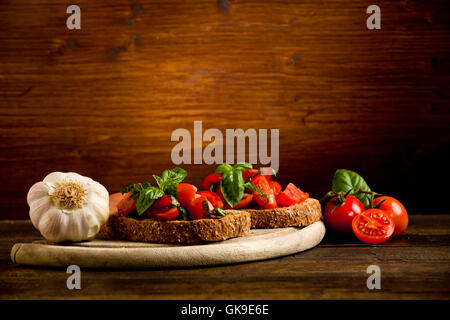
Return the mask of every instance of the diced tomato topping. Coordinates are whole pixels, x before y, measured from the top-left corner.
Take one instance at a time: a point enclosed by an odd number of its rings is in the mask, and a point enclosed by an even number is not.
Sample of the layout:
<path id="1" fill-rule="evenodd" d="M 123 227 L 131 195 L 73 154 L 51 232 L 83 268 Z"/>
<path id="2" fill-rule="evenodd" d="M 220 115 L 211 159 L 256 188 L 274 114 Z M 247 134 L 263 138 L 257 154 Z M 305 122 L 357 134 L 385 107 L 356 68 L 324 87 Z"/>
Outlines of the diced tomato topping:
<path id="1" fill-rule="evenodd" d="M 275 198 L 279 194 L 281 193 L 282 189 L 281 185 L 278 182 L 271 180 L 269 181 L 268 181 L 270 186 L 273 191 L 275 195 Z"/>
<path id="2" fill-rule="evenodd" d="M 130 196 L 133 192 L 129 192 L 124 194 L 119 193 L 111 194 L 109 197 L 109 202 L 110 214 L 113 215 L 117 215 L 126 216 L 136 208 L 136 201 L 131 198 Z"/>
<path id="3" fill-rule="evenodd" d="M 278 195 L 276 199 L 278 205 L 283 207 L 287 207 L 301 202 L 309 198 L 309 194 L 303 192 L 293 184 L 289 183 L 285 190 Z"/>
<path id="4" fill-rule="evenodd" d="M 152 216 L 157 219 L 166 221 L 168 220 L 172 220 L 177 218 L 179 214 L 178 209 L 178 208 L 174 206 L 175 207 L 169 208 L 163 208 L 155 209 L 151 211 Z"/>
<path id="5" fill-rule="evenodd" d="M 255 176 L 258 174 L 258 169 L 244 169 L 243 172 L 243 179 L 246 180 Z"/>
<path id="6" fill-rule="evenodd" d="M 210 190 L 211 185 L 213 185 L 213 184 L 221 181 L 222 179 L 222 174 L 218 174 L 214 173 L 209 175 L 202 181 L 201 188 L 204 190 Z"/>
<path id="7" fill-rule="evenodd" d="M 203 202 L 206 201 L 208 205 L 209 211 L 213 211 L 214 209 L 213 205 L 209 202 L 205 196 L 198 194 L 197 193 L 189 208 L 187 208 L 189 215 L 192 220 L 200 219 L 204 218 L 204 211 Z"/>
<path id="8" fill-rule="evenodd" d="M 153 217 L 160 220 L 172 220 L 178 217 L 178 208 L 174 204 L 172 200 L 172 195 L 165 195 L 154 202 L 150 208 L 146 211 L 146 215 L 150 218 Z"/>
<path id="9" fill-rule="evenodd" d="M 257 176 L 253 178 L 250 182 L 252 184 L 257 187 L 266 195 L 267 195 L 268 199 L 265 197 L 261 195 L 255 190 L 253 192 L 253 198 L 256 203 L 261 207 L 267 209 L 277 208 L 277 204 L 274 192 L 271 188 L 267 179 L 262 175 L 257 175 Z"/>
<path id="10" fill-rule="evenodd" d="M 250 204 L 253 198 L 253 195 L 248 193 L 244 193 L 243 197 L 242 198 L 239 203 L 235 205 L 233 209 L 238 209 L 243 208 Z M 227 204 L 230 208 L 232 207 Z"/>
<path id="11" fill-rule="evenodd" d="M 197 189 L 194 185 L 186 183 L 181 183 L 176 186 L 177 194 L 177 199 L 180 203 L 183 208 L 188 209 L 196 194 L 197 190 Z"/>
<path id="12" fill-rule="evenodd" d="M 224 204 L 220 197 L 215 193 L 211 191 L 201 190 L 202 191 L 198 191 L 198 194 L 205 196 L 209 202 L 213 205 L 214 208 L 223 208 L 224 206 Z"/>

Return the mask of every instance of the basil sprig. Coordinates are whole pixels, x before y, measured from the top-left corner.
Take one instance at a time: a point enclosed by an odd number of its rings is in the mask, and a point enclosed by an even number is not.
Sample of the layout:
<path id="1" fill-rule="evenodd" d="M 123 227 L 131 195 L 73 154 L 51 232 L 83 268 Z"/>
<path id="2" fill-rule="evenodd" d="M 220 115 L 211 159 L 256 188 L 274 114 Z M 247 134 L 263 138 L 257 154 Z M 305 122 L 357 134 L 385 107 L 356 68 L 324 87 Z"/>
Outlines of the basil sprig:
<path id="1" fill-rule="evenodd" d="M 338 169 L 335 173 L 333 178 L 332 185 L 332 191 L 336 193 L 342 192 L 353 195 L 360 200 L 365 207 L 368 207 L 370 204 L 371 194 L 371 190 L 363 178 L 357 173 L 353 171 L 345 169 Z"/>
<path id="2" fill-rule="evenodd" d="M 246 188 L 251 190 L 255 190 L 262 196 L 269 200 L 267 195 L 262 192 L 258 187 L 254 185 L 249 182 L 245 182 L 242 174 L 244 169 L 252 169 L 252 164 L 244 162 L 240 162 L 232 166 L 226 163 L 222 164 L 216 169 L 215 173 L 219 173 L 223 175 L 220 184 L 221 191 L 226 202 L 232 207 L 239 203 L 243 196 Z"/>
<path id="3" fill-rule="evenodd" d="M 153 177 L 156 181 L 159 188 L 166 194 L 170 194 L 176 197 L 176 186 L 183 181 L 186 176 L 187 176 L 187 172 L 181 168 L 177 167 L 170 170 L 164 170 L 161 175 L 161 177 L 157 176 L 158 175 L 153 175 Z"/>
<path id="4" fill-rule="evenodd" d="M 167 194 L 169 194 L 176 198 L 176 185 L 182 182 L 187 175 L 187 172 L 183 169 L 178 167 L 170 170 L 164 170 L 161 176 L 153 175 L 158 187 L 153 186 L 148 182 L 140 184 L 133 184 L 119 190 L 123 194 L 132 191 L 130 197 L 136 201 L 136 210 L 138 215 L 142 215 L 156 200 Z M 181 215 L 184 221 L 187 215 L 183 211 Z"/>

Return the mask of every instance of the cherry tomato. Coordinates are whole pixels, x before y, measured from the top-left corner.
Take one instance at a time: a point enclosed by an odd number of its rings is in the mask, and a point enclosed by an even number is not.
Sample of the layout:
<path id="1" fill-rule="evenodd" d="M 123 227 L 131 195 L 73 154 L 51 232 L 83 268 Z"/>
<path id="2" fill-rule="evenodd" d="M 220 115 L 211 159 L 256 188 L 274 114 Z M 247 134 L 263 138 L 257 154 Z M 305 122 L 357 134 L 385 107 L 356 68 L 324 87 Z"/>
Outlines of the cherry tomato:
<path id="1" fill-rule="evenodd" d="M 198 191 L 198 194 L 205 196 L 209 202 L 213 205 L 214 208 L 223 208 L 224 206 L 224 204 L 220 197 L 215 193 L 211 191 L 201 190 L 202 191 Z"/>
<path id="2" fill-rule="evenodd" d="M 243 179 L 246 180 L 255 176 L 258 174 L 258 169 L 244 169 L 243 172 Z"/>
<path id="3" fill-rule="evenodd" d="M 256 203 L 261 207 L 267 209 L 277 208 L 277 204 L 276 200 L 275 195 L 269 184 L 267 179 L 263 176 L 262 175 L 258 175 L 251 180 L 251 184 L 252 184 L 258 187 L 262 192 L 268 196 L 268 199 L 262 196 L 255 190 L 253 192 L 253 198 Z"/>
<path id="4" fill-rule="evenodd" d="M 405 208 L 402 203 L 394 198 L 386 196 L 376 197 L 374 201 L 374 206 L 386 212 L 393 218 L 395 225 L 395 229 L 393 235 L 394 236 L 402 235 L 407 228 L 408 224 L 408 217 L 407 212 Z M 381 203 L 379 207 L 378 206 Z"/>
<path id="5" fill-rule="evenodd" d="M 210 190 L 211 185 L 213 185 L 213 184 L 221 181 L 222 179 L 222 174 L 218 174 L 215 173 L 208 175 L 203 181 L 201 185 L 201 189 L 206 190 Z"/>
<path id="6" fill-rule="evenodd" d="M 175 207 L 169 208 L 165 207 L 159 208 L 155 208 L 155 209 L 151 211 L 152 216 L 157 219 L 166 221 L 167 220 L 172 220 L 178 217 L 179 214 L 178 209 L 178 208 L 174 206 Z"/>
<path id="7" fill-rule="evenodd" d="M 280 184 L 278 182 L 270 180 L 271 181 L 268 181 L 270 186 L 273 191 L 276 197 L 277 196 L 282 192 L 282 188 Z"/>
<path id="8" fill-rule="evenodd" d="M 377 244 L 386 242 L 392 235 L 394 231 L 395 227 L 394 221 L 389 214 L 379 209 L 368 209 L 355 217 L 352 222 L 352 228 L 354 233 L 361 241 L 372 244 Z"/>
<path id="9" fill-rule="evenodd" d="M 327 226 L 333 231 L 340 234 L 347 235 L 353 235 L 352 222 L 355 216 L 361 213 L 365 210 L 363 205 L 360 200 L 353 196 L 349 195 L 345 198 L 345 202 L 341 204 L 332 203 L 337 200 L 336 197 L 332 198 L 327 204 L 325 208 L 324 217 L 325 222 Z"/>
<path id="10" fill-rule="evenodd" d="M 180 203 L 183 208 L 188 209 L 196 194 L 197 190 L 197 189 L 194 185 L 186 183 L 181 183 L 176 186 L 177 194 L 177 199 Z"/>
<path id="11" fill-rule="evenodd" d="M 189 207 L 185 207 L 188 211 L 189 215 L 192 220 L 200 219 L 204 218 L 204 214 L 203 201 L 207 201 L 209 208 L 210 211 L 214 210 L 214 208 L 210 202 L 209 202 L 205 196 L 196 193 L 195 197 Z"/>
<path id="12" fill-rule="evenodd" d="M 293 184 L 289 183 L 285 190 L 278 195 L 276 199 L 278 205 L 282 206 L 283 207 L 287 207 L 301 202 L 309 198 L 309 194 L 303 192 Z"/>

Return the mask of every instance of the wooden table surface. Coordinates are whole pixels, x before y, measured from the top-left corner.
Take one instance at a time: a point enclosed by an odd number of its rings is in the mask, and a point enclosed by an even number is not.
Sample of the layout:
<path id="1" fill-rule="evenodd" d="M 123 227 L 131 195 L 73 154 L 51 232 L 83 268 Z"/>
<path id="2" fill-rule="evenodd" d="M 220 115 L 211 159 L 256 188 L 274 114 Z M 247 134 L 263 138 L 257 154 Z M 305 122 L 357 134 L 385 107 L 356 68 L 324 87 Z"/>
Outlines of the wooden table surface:
<path id="1" fill-rule="evenodd" d="M 354 299 L 450 299 L 450 215 L 415 215 L 410 217 L 410 226 L 405 234 L 382 245 L 372 246 L 351 240 L 345 241 L 328 235 L 318 247 L 302 253 L 264 261 L 211 267 L 145 270 L 81 270 L 81 290 L 70 290 L 65 286 L 68 275 L 65 269 L 51 269 L 19 266 L 11 263 L 10 250 L 14 243 L 33 241 L 41 237 L 28 220 L 0 221 L 0 299 L 185 299 Z M 381 290 L 367 290 L 366 281 L 369 276 L 366 272 L 368 265 L 378 265 L 381 270 Z"/>

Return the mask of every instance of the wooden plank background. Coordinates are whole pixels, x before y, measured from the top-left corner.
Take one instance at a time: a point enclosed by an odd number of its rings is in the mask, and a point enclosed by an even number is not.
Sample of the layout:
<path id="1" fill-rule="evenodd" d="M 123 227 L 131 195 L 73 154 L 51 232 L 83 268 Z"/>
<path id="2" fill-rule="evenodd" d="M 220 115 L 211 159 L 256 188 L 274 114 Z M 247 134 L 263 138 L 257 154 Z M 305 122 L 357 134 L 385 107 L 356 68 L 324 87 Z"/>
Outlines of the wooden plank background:
<path id="1" fill-rule="evenodd" d="M 176 143 L 170 141 L 171 132 L 179 127 L 193 131 L 193 120 L 202 120 L 204 129 L 217 128 L 225 132 L 225 128 L 280 128 L 280 162 L 279 181 L 283 184 L 292 181 L 317 198 L 329 189 L 335 168 L 354 169 L 364 176 L 374 190 L 401 198 L 411 213 L 425 212 L 442 213 L 445 209 L 439 201 L 426 201 L 426 197 L 445 198 L 446 189 L 439 189 L 438 184 L 448 172 L 450 137 L 449 79 L 450 17 L 448 1 L 379 1 L 383 29 L 371 31 L 366 29 L 366 1 L 206 1 L 126 1 L 75 1 L 82 11 L 81 30 L 68 30 L 65 26 L 67 1 L 23 0 L 0 3 L 0 205 L 0 218 L 28 218 L 26 193 L 31 185 L 53 171 L 75 171 L 100 181 L 112 192 L 132 182 L 150 180 L 151 174 L 173 166 L 169 153 Z M 190 182 L 198 184 L 209 169 L 206 165 L 187 165 Z"/>

